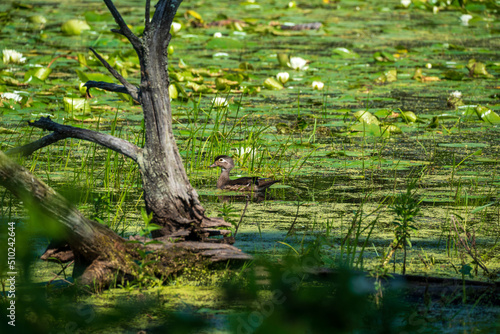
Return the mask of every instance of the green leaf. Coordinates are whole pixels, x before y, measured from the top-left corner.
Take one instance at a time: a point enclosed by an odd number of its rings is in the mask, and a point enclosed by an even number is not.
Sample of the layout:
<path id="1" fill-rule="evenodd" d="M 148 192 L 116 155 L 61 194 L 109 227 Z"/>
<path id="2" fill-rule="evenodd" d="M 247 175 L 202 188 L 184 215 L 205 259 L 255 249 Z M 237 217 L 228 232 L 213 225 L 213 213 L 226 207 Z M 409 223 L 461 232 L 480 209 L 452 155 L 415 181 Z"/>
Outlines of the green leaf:
<path id="1" fill-rule="evenodd" d="M 36 68 L 30 69 L 30 70 L 26 72 L 24 78 L 26 83 L 27 82 L 29 81 L 34 77 L 42 81 L 45 81 L 51 73 L 52 69 L 45 67 L 38 67 Z"/>
<path id="2" fill-rule="evenodd" d="M 379 62 L 395 62 L 395 58 L 394 57 L 391 53 L 383 51 L 381 52 L 375 52 L 373 56 L 374 59 Z"/>
<path id="3" fill-rule="evenodd" d="M 288 67 L 289 59 L 289 55 L 287 54 L 282 53 L 278 53 L 277 55 L 277 59 L 280 65 L 280 66 L 284 67 Z"/>
<path id="4" fill-rule="evenodd" d="M 170 84 L 168 88 L 170 98 L 173 99 L 177 99 L 178 95 L 178 92 L 176 86 L 174 84 Z"/>
<path id="5" fill-rule="evenodd" d="M 475 109 L 478 115 L 483 121 L 488 122 L 492 124 L 500 124 L 500 116 L 489 108 L 481 106 L 477 106 L 476 109 Z"/>
<path id="6" fill-rule="evenodd" d="M 405 111 L 404 113 L 403 110 L 400 114 L 401 118 L 407 123 L 411 123 L 416 121 L 417 120 L 417 116 L 413 112 L 409 111 Z"/>
<path id="7" fill-rule="evenodd" d="M 89 100 L 85 98 L 68 97 L 64 97 L 63 100 L 64 106 L 64 110 L 68 113 L 72 113 L 76 112 L 81 113 L 87 114 L 85 113 L 90 113 L 91 110 Z"/>
<path id="8" fill-rule="evenodd" d="M 331 56 L 339 56 L 345 59 L 356 59 L 360 57 L 360 55 L 353 51 L 346 48 L 339 47 L 332 50 L 333 55 Z"/>
<path id="9" fill-rule="evenodd" d="M 245 46 L 244 45 L 241 41 L 231 38 L 227 37 L 222 37 L 218 38 L 214 38 L 207 43 L 206 48 L 209 49 L 241 49 Z"/>
<path id="10" fill-rule="evenodd" d="M 271 90 L 280 90 L 284 88 L 282 84 L 280 83 L 275 79 L 271 77 L 269 78 L 267 78 L 264 82 L 264 87 Z"/>
<path id="11" fill-rule="evenodd" d="M 89 30 L 91 29 L 89 25 L 85 21 L 74 19 L 67 21 L 61 26 L 61 30 L 67 35 L 79 35 L 85 30 Z"/>
<path id="12" fill-rule="evenodd" d="M 494 78 L 494 76 L 487 72 L 485 63 L 478 62 L 474 59 L 470 59 L 468 63 L 467 67 L 469 70 L 469 75 L 472 77 L 477 77 Z"/>
<path id="13" fill-rule="evenodd" d="M 370 113 L 370 112 L 362 110 L 358 111 L 353 114 L 354 116 L 359 122 L 367 124 L 374 124 L 378 125 L 381 123 L 380 122 L 377 117 Z"/>

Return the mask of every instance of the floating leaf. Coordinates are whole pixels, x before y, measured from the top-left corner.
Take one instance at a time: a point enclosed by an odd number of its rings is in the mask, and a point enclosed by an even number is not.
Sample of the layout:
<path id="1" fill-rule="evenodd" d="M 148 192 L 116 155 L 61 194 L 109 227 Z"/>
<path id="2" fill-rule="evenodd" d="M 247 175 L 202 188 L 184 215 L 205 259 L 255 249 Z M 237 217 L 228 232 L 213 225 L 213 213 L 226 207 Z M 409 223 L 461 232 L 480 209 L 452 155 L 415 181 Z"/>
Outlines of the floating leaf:
<path id="1" fill-rule="evenodd" d="M 75 70 L 80 80 L 80 81 L 85 82 L 90 80 L 95 81 L 102 81 L 110 83 L 114 83 L 114 79 L 102 73 L 83 73 L 85 72 L 79 70 Z"/>
<path id="2" fill-rule="evenodd" d="M 288 67 L 289 60 L 289 56 L 288 54 L 278 53 L 277 56 L 278 61 L 280 65 L 280 66 L 284 67 Z"/>
<path id="3" fill-rule="evenodd" d="M 356 59 L 360 57 L 361 56 L 357 53 L 353 51 L 346 48 L 339 47 L 332 50 L 333 54 L 332 56 L 334 56 L 336 55 L 346 59 Z"/>
<path id="4" fill-rule="evenodd" d="M 170 84 L 168 88 L 170 98 L 173 99 L 177 99 L 178 95 L 178 92 L 176 86 L 174 84 Z"/>
<path id="5" fill-rule="evenodd" d="M 52 69 L 45 67 L 37 67 L 31 69 L 25 73 L 24 77 L 24 81 L 26 82 L 33 83 L 33 79 L 37 79 L 41 81 L 45 81 L 52 71 Z"/>
<path id="6" fill-rule="evenodd" d="M 452 69 L 449 69 L 442 73 L 445 79 L 458 81 L 462 80 L 465 76 L 465 74 Z"/>
<path id="7" fill-rule="evenodd" d="M 402 133 L 402 130 L 397 126 L 393 124 L 389 124 L 381 127 L 382 133 L 383 134 L 387 133 L 388 134 L 397 134 Z"/>
<path id="8" fill-rule="evenodd" d="M 29 21 L 33 23 L 42 25 L 46 24 L 47 20 L 44 16 L 40 15 L 32 15 L 34 16 L 30 16 Z"/>
<path id="9" fill-rule="evenodd" d="M 70 35 L 79 35 L 85 30 L 89 30 L 91 29 L 89 25 L 85 21 L 74 19 L 67 21 L 61 26 L 61 29 L 65 34 Z"/>
<path id="10" fill-rule="evenodd" d="M 250 71 L 250 70 L 254 70 L 254 69 L 253 65 L 247 62 L 243 62 L 241 63 L 240 63 L 238 67 L 239 67 L 239 69 Z"/>
<path id="11" fill-rule="evenodd" d="M 370 112 L 362 110 L 358 111 L 353 114 L 354 116 L 359 122 L 367 124 L 374 124 L 378 125 L 381 123 L 380 122 L 377 117 L 370 113 Z"/>
<path id="12" fill-rule="evenodd" d="M 412 123 L 416 121 L 417 120 L 417 116 L 411 111 L 407 111 L 403 112 L 403 110 L 400 114 L 401 118 L 407 123 Z"/>
<path id="13" fill-rule="evenodd" d="M 396 81 L 397 81 L 397 70 L 395 69 L 391 69 L 387 71 L 386 71 L 381 75 L 377 78 L 375 80 L 375 84 L 381 84 L 390 83 Z"/>
<path id="14" fill-rule="evenodd" d="M 440 79 L 439 77 L 431 76 L 427 76 L 423 75 L 422 70 L 421 68 L 417 68 L 415 71 L 415 73 L 412 79 L 422 82 L 429 82 L 440 81 Z"/>
<path id="15" fill-rule="evenodd" d="M 221 37 L 219 38 L 214 38 L 207 43 L 206 47 L 209 49 L 242 49 L 244 45 L 243 44 L 242 42 L 236 39 L 227 37 Z"/>
<path id="16" fill-rule="evenodd" d="M 200 22 L 203 22 L 202 16 L 198 13 L 195 11 L 191 10 L 187 10 L 186 13 L 187 15 L 191 16 Z"/>
<path id="17" fill-rule="evenodd" d="M 375 123 L 370 124 L 364 123 L 360 123 L 362 124 L 357 124 L 351 127 L 351 131 L 358 132 L 364 132 L 365 135 L 370 136 L 374 136 L 379 137 L 383 135 L 385 136 L 389 136 L 390 132 L 389 131 L 385 131 L 385 133 L 381 128 L 379 124 L 373 124 Z"/>
<path id="18" fill-rule="evenodd" d="M 169 74 L 170 79 L 180 82 L 186 81 L 184 75 L 178 72 L 176 72 L 170 71 Z"/>
<path id="19" fill-rule="evenodd" d="M 90 107 L 89 100 L 85 98 L 68 97 L 64 97 L 63 100 L 64 106 L 64 110 L 69 113 L 79 112 L 84 113 L 89 113 L 91 109 Z"/>
<path id="20" fill-rule="evenodd" d="M 275 79 L 271 77 L 269 78 L 267 78 L 264 82 L 264 86 L 268 89 L 275 90 L 279 90 L 284 88 L 282 84 L 280 83 Z"/>
<path id="21" fill-rule="evenodd" d="M 217 78 L 215 81 L 217 91 L 218 90 L 225 90 L 229 89 L 234 86 L 238 86 L 240 82 L 236 81 L 230 80 L 223 78 Z"/>
<path id="22" fill-rule="evenodd" d="M 479 117 L 484 121 L 488 122 L 492 124 L 500 124 L 500 116 L 489 108 L 482 106 L 476 106 L 476 111 Z"/>
<path id="23" fill-rule="evenodd" d="M 395 62 L 395 58 L 394 57 L 391 53 L 383 51 L 381 52 L 375 52 L 373 56 L 374 59 L 379 62 Z"/>
<path id="24" fill-rule="evenodd" d="M 474 77 L 480 77 L 493 78 L 494 76 L 487 72 L 485 63 L 478 62 L 474 59 L 470 59 L 468 63 L 467 67 L 469 70 L 469 76 Z"/>
<path id="25" fill-rule="evenodd" d="M 208 77 L 215 77 L 222 76 L 223 72 L 219 69 L 209 69 L 202 68 L 198 69 L 191 69 L 191 73 L 194 75 Z"/>
<path id="26" fill-rule="evenodd" d="M 199 93 L 214 93 L 215 91 L 215 90 L 203 84 L 201 85 L 199 85 L 193 82 L 190 81 L 186 83 L 186 88 L 191 88 L 194 92 Z"/>
<path id="27" fill-rule="evenodd" d="M 99 13 L 95 11 L 88 11 L 84 13 L 85 20 L 88 22 L 108 22 L 113 19 L 111 13 L 107 12 L 105 12 Z"/>

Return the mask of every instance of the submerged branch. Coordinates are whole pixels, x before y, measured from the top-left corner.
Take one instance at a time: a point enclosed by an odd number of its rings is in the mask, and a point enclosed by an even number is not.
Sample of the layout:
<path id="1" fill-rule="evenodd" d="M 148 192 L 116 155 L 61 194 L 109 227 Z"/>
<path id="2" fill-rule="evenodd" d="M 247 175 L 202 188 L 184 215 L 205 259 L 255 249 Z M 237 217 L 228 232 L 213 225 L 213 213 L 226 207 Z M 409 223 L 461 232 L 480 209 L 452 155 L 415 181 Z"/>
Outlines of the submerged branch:
<path id="1" fill-rule="evenodd" d="M 45 137 L 37 141 L 9 151 L 9 154 L 20 152 L 26 155 L 24 152 L 31 152 L 65 138 L 73 138 L 85 140 L 96 143 L 126 156 L 137 162 L 138 156 L 141 149 L 135 145 L 123 139 L 112 136 L 112 135 L 100 133 L 95 131 L 59 124 L 53 121 L 48 117 L 42 117 L 36 121 L 31 121 L 27 124 L 31 126 L 46 130 L 53 131 L 53 134 Z"/>
<path id="2" fill-rule="evenodd" d="M 135 100 L 139 100 L 139 89 L 135 86 L 130 83 L 116 70 L 103 58 L 92 48 L 89 49 L 94 53 L 94 54 L 106 68 L 116 79 L 120 81 L 126 90 L 128 94 L 132 96 Z"/>

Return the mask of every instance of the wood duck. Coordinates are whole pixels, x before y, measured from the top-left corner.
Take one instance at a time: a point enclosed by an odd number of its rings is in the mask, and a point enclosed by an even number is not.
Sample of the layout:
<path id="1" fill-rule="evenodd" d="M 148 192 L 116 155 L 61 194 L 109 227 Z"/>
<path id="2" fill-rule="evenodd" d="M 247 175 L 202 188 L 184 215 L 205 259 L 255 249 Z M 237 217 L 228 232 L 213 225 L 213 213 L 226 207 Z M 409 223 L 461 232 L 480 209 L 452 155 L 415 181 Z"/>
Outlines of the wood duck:
<path id="1" fill-rule="evenodd" d="M 213 165 L 208 166 L 211 168 L 216 167 L 220 167 L 222 171 L 219 178 L 217 182 L 217 189 L 222 189 L 238 191 L 249 191 L 260 192 L 265 191 L 269 187 L 275 183 L 280 181 L 269 179 L 265 179 L 257 177 L 244 177 L 233 180 L 232 181 L 229 177 L 230 170 L 234 168 L 234 162 L 232 158 L 226 155 L 220 155 L 215 158 Z"/>

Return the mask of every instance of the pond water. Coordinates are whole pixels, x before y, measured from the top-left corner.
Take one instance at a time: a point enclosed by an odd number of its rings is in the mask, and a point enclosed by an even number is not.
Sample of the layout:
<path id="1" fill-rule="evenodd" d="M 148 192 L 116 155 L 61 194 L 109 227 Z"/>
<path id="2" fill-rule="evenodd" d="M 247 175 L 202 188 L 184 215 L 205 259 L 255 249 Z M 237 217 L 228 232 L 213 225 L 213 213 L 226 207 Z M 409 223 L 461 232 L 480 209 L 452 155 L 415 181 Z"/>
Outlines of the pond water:
<path id="1" fill-rule="evenodd" d="M 500 132 L 498 5 L 494 1 L 470 2 L 465 9 L 440 1 L 414 2 L 407 9 L 397 1 L 323 1 L 309 2 L 270 1 L 222 2 L 184 1 L 175 20 L 182 28 L 174 33 L 169 64 L 171 80 L 179 94 L 172 102 L 174 129 L 190 180 L 210 216 L 225 214 L 228 221 L 240 223 L 235 245 L 248 253 L 278 260 L 285 254 L 304 253 L 312 242 L 321 240 L 321 260 L 326 267 L 343 263 L 362 270 L 374 270 L 395 239 L 398 217 L 394 209 L 400 199 L 411 198 L 419 210 L 411 224 L 406 273 L 461 278 L 464 268 L 471 268 L 470 278 L 497 281 L 500 268 L 499 164 Z M 111 133 L 141 145 L 143 138 L 140 108 L 124 96 L 93 90 L 91 100 L 82 100 L 81 83 L 87 80 L 113 80 L 87 49 L 93 47 L 134 84 L 139 82 L 138 60 L 124 38 L 109 31 L 115 26 L 102 1 L 25 1 L 21 3 L 8 0 L 0 3 L 0 50 L 12 49 L 22 53 L 26 62 L 0 63 L 0 149 L 4 151 L 40 138 L 44 132 L 28 127 L 26 121 L 49 115 L 57 122 Z M 136 167 L 127 159 L 83 141 L 65 140 L 18 161 L 56 189 L 70 198 L 82 211 L 126 236 L 141 228 L 140 210 L 143 205 L 140 180 Z M 227 195 L 214 190 L 219 171 L 207 167 L 218 154 L 230 154 L 238 161 L 232 176 L 257 175 L 281 180 L 268 191 L 265 199 L 247 201 L 244 197 L 223 198 Z M 134 33 L 143 30 L 143 1 L 115 1 Z M 473 235 L 476 253 L 488 270 L 488 276 L 460 246 L 453 221 Z M 2 193 L 2 219 L 19 219 L 26 216 L 14 198 Z M 88 24 L 77 36 L 62 32 L 61 26 L 73 18 Z M 321 22 L 319 30 L 288 30 L 285 26 Z M 403 251 L 398 249 L 390 266 L 400 274 L 403 263 Z M 296 70 L 286 65 L 297 57 L 307 60 L 307 68 Z M 284 84 L 268 79 L 287 71 L 290 79 Z M 213 102 L 214 97 L 226 98 L 227 106 L 217 107 Z M 51 70 L 47 78 L 36 71 L 49 65 Z M 315 80 L 325 84 L 322 90 L 312 88 Z M 413 179 L 416 187 L 404 198 Z M 44 270 L 37 279 L 48 280 Z"/>

